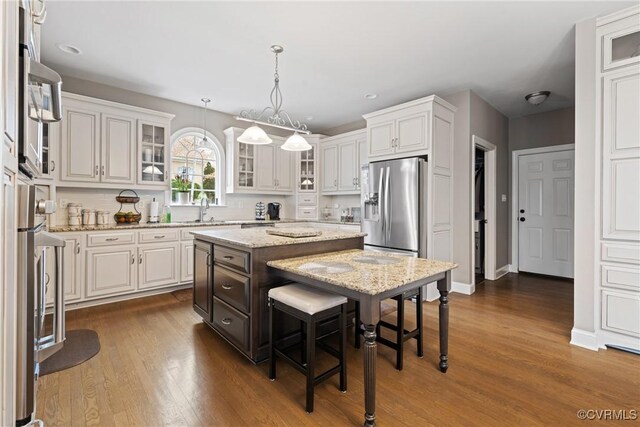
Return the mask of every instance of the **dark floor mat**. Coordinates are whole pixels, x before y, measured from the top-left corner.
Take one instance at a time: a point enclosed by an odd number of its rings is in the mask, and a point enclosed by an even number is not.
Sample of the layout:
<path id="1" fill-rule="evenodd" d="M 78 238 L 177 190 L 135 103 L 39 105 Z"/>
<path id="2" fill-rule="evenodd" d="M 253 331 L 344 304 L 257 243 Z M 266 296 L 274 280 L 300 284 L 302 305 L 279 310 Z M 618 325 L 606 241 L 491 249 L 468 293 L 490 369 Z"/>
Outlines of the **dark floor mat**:
<path id="1" fill-rule="evenodd" d="M 88 360 L 97 354 L 100 350 L 100 343 L 98 335 L 94 330 L 84 329 L 66 331 L 66 339 L 63 348 L 40 364 L 40 376 L 46 375 L 76 366 Z"/>

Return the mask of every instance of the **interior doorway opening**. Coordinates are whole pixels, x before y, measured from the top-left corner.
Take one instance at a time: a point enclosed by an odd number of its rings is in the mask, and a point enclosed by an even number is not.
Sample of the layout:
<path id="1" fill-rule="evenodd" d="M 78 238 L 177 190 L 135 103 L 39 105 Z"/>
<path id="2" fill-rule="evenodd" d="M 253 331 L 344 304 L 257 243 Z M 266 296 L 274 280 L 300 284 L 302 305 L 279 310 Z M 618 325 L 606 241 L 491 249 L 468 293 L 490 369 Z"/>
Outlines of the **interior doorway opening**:
<path id="1" fill-rule="evenodd" d="M 471 275 L 474 286 L 484 280 L 496 280 L 496 172 L 497 150 L 495 145 L 473 134 L 472 140 L 471 171 L 471 209 L 470 215 L 472 235 L 471 244 Z"/>

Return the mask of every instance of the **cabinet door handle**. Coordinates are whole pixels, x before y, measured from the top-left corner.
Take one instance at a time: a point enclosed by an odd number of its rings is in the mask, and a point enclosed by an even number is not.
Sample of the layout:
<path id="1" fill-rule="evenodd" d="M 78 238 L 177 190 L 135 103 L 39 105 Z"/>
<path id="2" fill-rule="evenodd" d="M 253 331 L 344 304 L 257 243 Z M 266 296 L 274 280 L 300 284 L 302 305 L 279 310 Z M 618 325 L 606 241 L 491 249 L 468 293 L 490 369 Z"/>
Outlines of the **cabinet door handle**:
<path id="1" fill-rule="evenodd" d="M 334 180 L 334 186 L 338 187 L 337 186 L 337 180 L 338 179 Z"/>
<path id="2" fill-rule="evenodd" d="M 155 234 L 154 239 L 160 239 L 165 238 L 165 235 L 156 235 Z"/>
<path id="3" fill-rule="evenodd" d="M 143 257 L 141 253 L 139 256 L 139 264 L 142 264 L 143 260 Z"/>
<path id="4" fill-rule="evenodd" d="M 132 254 L 131 257 L 131 264 L 133 265 L 135 262 L 135 255 Z"/>
<path id="5" fill-rule="evenodd" d="M 211 265 L 211 255 L 212 254 L 208 253 L 207 252 L 206 265 L 210 267 Z"/>
<path id="6" fill-rule="evenodd" d="M 232 321 L 230 318 L 223 318 L 221 321 L 222 324 L 226 325 L 230 325 Z"/>
<path id="7" fill-rule="evenodd" d="M 50 171 L 52 172 L 55 171 L 56 165 L 55 166 L 55 161 L 52 160 L 51 163 Z"/>
<path id="8" fill-rule="evenodd" d="M 112 238 L 106 238 L 105 240 L 109 242 L 116 241 L 120 239 L 116 237 Z"/>
<path id="9" fill-rule="evenodd" d="M 101 167 L 101 175 L 104 176 L 105 174 L 105 169 L 104 165 L 102 166 Z"/>
<path id="10" fill-rule="evenodd" d="M 235 257 L 231 256 L 223 256 L 223 259 L 227 260 L 231 260 Z"/>
<path id="11" fill-rule="evenodd" d="M 76 245 L 75 252 L 77 254 L 75 255 L 80 254 L 80 244 L 78 243 L 76 243 Z"/>
<path id="12" fill-rule="evenodd" d="M 231 290 L 233 286 L 228 284 L 228 282 L 227 284 L 226 282 L 222 284 L 222 288 L 226 290 Z"/>
<path id="13" fill-rule="evenodd" d="M 99 167 L 97 164 L 95 167 L 95 176 L 98 176 L 99 174 Z"/>

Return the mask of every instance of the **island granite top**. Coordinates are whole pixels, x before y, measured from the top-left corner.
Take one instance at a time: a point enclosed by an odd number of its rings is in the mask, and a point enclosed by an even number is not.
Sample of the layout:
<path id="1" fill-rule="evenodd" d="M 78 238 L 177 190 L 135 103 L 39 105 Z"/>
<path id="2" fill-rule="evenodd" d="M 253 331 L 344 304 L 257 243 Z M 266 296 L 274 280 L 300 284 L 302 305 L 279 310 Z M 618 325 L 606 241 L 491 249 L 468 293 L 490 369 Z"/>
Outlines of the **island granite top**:
<path id="1" fill-rule="evenodd" d="M 268 234 L 264 228 L 246 228 L 248 229 L 193 231 L 191 233 L 197 239 L 213 243 L 230 244 L 252 248 L 268 247 L 297 244 L 335 240 L 364 237 L 366 233 L 322 229 L 320 235 L 316 236 L 293 238 Z"/>
<path id="2" fill-rule="evenodd" d="M 267 265 L 274 268 L 294 273 L 348 289 L 372 295 L 376 295 L 425 278 L 454 269 L 458 265 L 450 262 L 396 255 L 358 249 L 279 260 L 268 261 Z M 363 258 L 369 261 L 379 260 L 383 264 L 374 264 L 356 261 Z M 325 265 L 336 265 L 335 272 L 325 271 Z"/>

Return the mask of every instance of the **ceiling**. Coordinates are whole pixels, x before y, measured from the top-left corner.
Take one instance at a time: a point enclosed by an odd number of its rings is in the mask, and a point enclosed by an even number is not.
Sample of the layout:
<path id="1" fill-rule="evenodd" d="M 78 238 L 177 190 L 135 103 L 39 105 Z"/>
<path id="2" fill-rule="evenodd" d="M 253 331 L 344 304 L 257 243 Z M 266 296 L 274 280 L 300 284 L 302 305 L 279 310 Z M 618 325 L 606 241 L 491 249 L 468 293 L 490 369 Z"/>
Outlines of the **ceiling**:
<path id="1" fill-rule="evenodd" d="M 49 1 L 47 20 L 42 29 L 42 60 L 62 74 L 195 105 L 204 97 L 212 98 L 211 108 L 236 115 L 244 108 L 262 109 L 269 104 L 269 93 L 273 85 L 274 58 L 269 46 L 278 43 L 286 48 L 280 59 L 280 75 L 285 109 L 300 121 L 311 115 L 310 129 L 317 131 L 358 120 L 365 113 L 434 93 L 441 95 L 470 88 L 510 118 L 574 105 L 574 23 L 589 17 L 605 14 L 634 4 L 614 1 L 524 2 L 184 2 Z M 552 96 L 541 106 L 531 106 L 524 101 L 524 94 L 539 90 L 551 90 Z M 76 56 L 58 50 L 57 44 L 72 44 L 84 53 Z M 379 95 L 374 101 L 363 98 L 366 92 Z"/>

